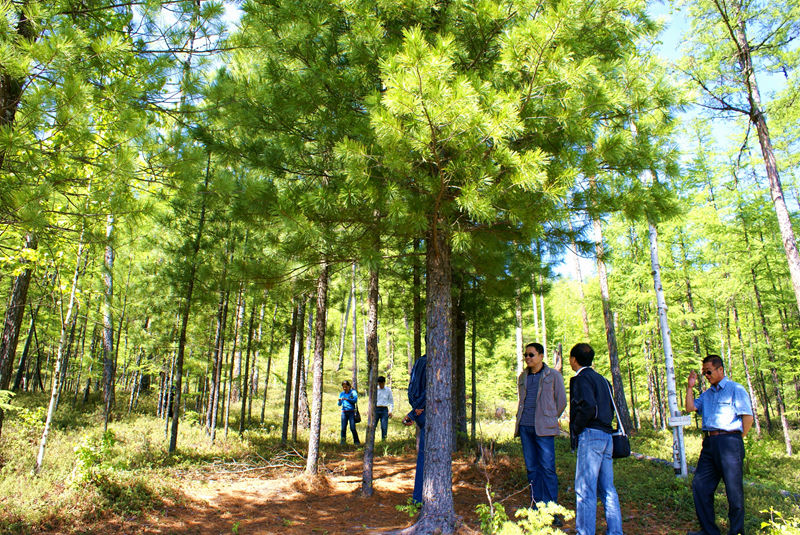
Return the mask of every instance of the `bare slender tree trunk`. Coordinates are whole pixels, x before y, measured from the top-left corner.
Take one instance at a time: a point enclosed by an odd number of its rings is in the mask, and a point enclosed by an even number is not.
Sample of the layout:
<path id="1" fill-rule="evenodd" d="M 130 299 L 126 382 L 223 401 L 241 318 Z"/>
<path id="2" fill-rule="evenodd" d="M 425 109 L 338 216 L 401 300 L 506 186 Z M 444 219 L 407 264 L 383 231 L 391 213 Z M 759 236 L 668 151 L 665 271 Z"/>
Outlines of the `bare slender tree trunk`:
<path id="1" fill-rule="evenodd" d="M 471 439 L 474 443 L 476 436 L 477 396 L 476 389 L 476 348 L 477 322 L 476 320 L 477 314 L 473 312 L 471 343 L 471 431 Z"/>
<path id="2" fill-rule="evenodd" d="M 63 363 L 63 358 L 66 346 L 67 328 L 71 321 L 75 308 L 77 286 L 80 273 L 81 258 L 83 254 L 83 232 L 79 243 L 76 257 L 76 266 L 73 275 L 72 282 L 66 316 L 62 318 L 61 325 L 61 331 L 57 355 L 54 370 L 50 401 L 34 469 L 35 474 L 40 472 L 42 466 L 48 437 L 53 418 L 58 401 L 60 390 L 61 367 Z"/>
<path id="3" fill-rule="evenodd" d="M 306 474 L 317 474 L 319 466 L 319 447 L 321 427 L 322 411 L 323 383 L 325 339 L 327 318 L 327 302 L 329 269 L 327 262 L 323 261 L 320 275 L 317 281 L 316 310 L 315 338 L 314 345 L 313 372 L 312 400 L 311 421 L 306 469 Z"/>
<path id="4" fill-rule="evenodd" d="M 672 417 L 680 416 L 681 412 L 678 406 L 674 364 L 671 341 L 671 331 L 668 323 L 666 302 L 661 281 L 661 269 L 658 257 L 658 238 L 657 229 L 653 223 L 649 223 L 649 236 L 652 273 L 658 308 L 659 323 L 665 360 L 665 368 L 669 410 Z M 688 471 L 682 426 L 673 426 L 673 465 L 681 478 L 688 478 Z"/>
<path id="5" fill-rule="evenodd" d="M 523 325 L 521 295 L 519 287 L 517 287 L 515 291 L 515 343 L 516 341 L 515 350 L 516 357 L 515 358 L 517 364 L 516 369 L 516 374 L 519 375 L 525 367 L 523 352 L 524 351 L 523 342 Z"/>
<path id="6" fill-rule="evenodd" d="M 260 421 L 263 425 L 265 418 L 265 410 L 267 403 L 268 390 L 271 371 L 272 357 L 274 349 L 274 340 L 275 328 L 278 310 L 278 304 L 276 303 L 273 315 L 271 327 L 270 342 L 268 354 L 267 368 L 265 375 L 263 400 Z"/>
<path id="7" fill-rule="evenodd" d="M 412 296 L 413 332 L 413 339 L 414 363 L 422 356 L 422 316 L 423 312 L 421 295 L 422 289 L 419 257 L 420 245 L 420 239 L 413 239 L 413 245 L 414 259 L 413 266 L 412 281 L 413 285 Z M 413 365 L 409 364 L 409 376 Z"/>
<path id="8" fill-rule="evenodd" d="M 115 373 L 113 339 L 113 282 L 114 252 L 113 243 L 114 217 L 110 213 L 107 217 L 106 234 L 106 245 L 103 270 L 104 290 L 103 313 L 103 374 L 104 425 L 104 431 L 107 431 L 109 421 L 114 403 L 114 379 Z"/>
<path id="9" fill-rule="evenodd" d="M 536 289 L 536 285 L 535 276 L 531 274 L 532 303 L 532 306 L 534 321 L 535 336 L 536 340 L 541 340 L 541 334 L 539 322 L 539 318 L 538 307 L 537 303 L 538 293 Z"/>
<path id="10" fill-rule="evenodd" d="M 352 265 L 352 278 L 351 291 L 353 295 L 353 306 L 352 325 L 353 329 L 352 336 L 352 388 L 357 391 L 358 369 L 358 362 L 357 358 L 358 350 L 357 319 L 357 313 L 356 276 L 357 274 L 355 262 Z"/>
<path id="11" fill-rule="evenodd" d="M 742 14 L 742 6 L 740 1 L 734 1 L 733 20 L 729 19 L 730 13 L 716 1 L 715 3 L 737 47 L 738 52 L 737 57 L 749 103 L 749 118 L 756 128 L 767 175 L 772 199 L 777 218 L 798 309 L 800 312 L 800 257 L 792 224 L 784 196 L 778 169 L 765 114 L 762 106 L 760 93 L 751 56 L 751 47 L 746 35 L 746 24 Z M 791 453 L 791 445 L 784 425 L 787 452 Z"/>
<path id="12" fill-rule="evenodd" d="M 254 296 L 250 313 L 247 337 L 246 355 L 245 359 L 244 374 L 242 380 L 242 386 L 241 391 L 242 395 L 241 406 L 241 412 L 239 426 L 239 435 L 242 437 L 245 429 L 245 423 L 248 394 L 248 377 L 250 369 L 250 357 L 254 332 L 254 324 L 256 308 L 256 300 Z"/>
<path id="13" fill-rule="evenodd" d="M 368 303 L 367 344 L 368 405 L 362 480 L 361 494 L 366 497 L 373 496 L 373 471 L 375 432 L 377 384 L 379 358 L 378 335 L 379 269 L 377 265 L 372 265 L 369 271 Z M 375 251 L 380 252 L 380 240 L 376 238 Z"/>
<path id="14" fill-rule="evenodd" d="M 601 222 L 595 216 L 593 224 L 597 239 L 596 250 L 598 275 L 600 286 L 604 320 L 610 367 L 612 379 L 614 398 L 620 418 L 625 429 L 632 429 L 632 424 L 625 394 L 623 381 L 620 367 L 616 337 L 613 321 L 613 315 L 610 305 L 610 296 L 607 273 L 605 262 L 605 254 Z"/>
<path id="15" fill-rule="evenodd" d="M 292 315 L 290 331 L 290 339 L 289 354 L 287 366 L 287 374 L 284 404 L 284 410 L 282 426 L 282 435 L 281 440 L 282 444 L 286 444 L 288 437 L 290 419 L 291 417 L 292 383 L 294 367 L 294 358 L 297 328 L 298 318 L 298 311 L 299 305 L 295 306 L 293 303 L 292 310 Z"/>
<path id="16" fill-rule="evenodd" d="M 300 407 L 301 380 L 303 371 L 304 339 L 305 330 L 304 326 L 305 308 L 306 296 L 302 296 L 300 301 L 298 313 L 297 340 L 295 347 L 294 372 L 294 382 L 293 386 L 294 390 L 292 420 L 292 441 L 296 442 L 298 426 Z"/>
<path id="17" fill-rule="evenodd" d="M 746 356 L 744 343 L 742 335 L 737 307 L 735 301 L 731 305 L 734 317 L 734 322 L 740 346 L 742 361 L 746 379 L 748 390 L 751 400 L 755 427 L 758 436 L 761 436 L 760 418 L 758 414 L 758 400 L 754 390 L 751 375 Z"/>
<path id="18" fill-rule="evenodd" d="M 588 315 L 583 284 L 582 272 L 580 264 L 580 257 L 578 254 L 578 250 L 573 233 L 573 229 L 571 219 L 568 219 L 568 223 L 572 248 L 575 253 L 575 265 L 576 277 L 578 284 L 579 293 L 583 326 L 584 339 L 589 340 L 590 335 Z"/>
<path id="19" fill-rule="evenodd" d="M 342 317 L 340 341 L 339 346 L 339 353 L 336 371 L 340 371 L 342 366 L 343 361 L 345 338 L 346 338 L 347 324 L 353 299 L 352 287 L 347 298 L 346 308 Z"/>

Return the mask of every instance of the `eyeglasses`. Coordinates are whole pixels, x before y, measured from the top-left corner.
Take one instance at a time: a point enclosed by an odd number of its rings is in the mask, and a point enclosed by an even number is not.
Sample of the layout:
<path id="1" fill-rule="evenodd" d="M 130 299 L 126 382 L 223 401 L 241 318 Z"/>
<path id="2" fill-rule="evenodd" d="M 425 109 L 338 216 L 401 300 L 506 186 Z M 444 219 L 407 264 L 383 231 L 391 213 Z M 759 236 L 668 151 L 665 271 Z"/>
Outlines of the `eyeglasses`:
<path id="1" fill-rule="evenodd" d="M 702 374 L 706 376 L 711 376 L 715 370 L 720 369 L 718 368 L 714 368 L 714 370 L 706 370 L 702 371 Z"/>
<path id="2" fill-rule="evenodd" d="M 526 353 L 523 355 L 527 358 L 535 358 L 537 355 L 534 353 Z"/>

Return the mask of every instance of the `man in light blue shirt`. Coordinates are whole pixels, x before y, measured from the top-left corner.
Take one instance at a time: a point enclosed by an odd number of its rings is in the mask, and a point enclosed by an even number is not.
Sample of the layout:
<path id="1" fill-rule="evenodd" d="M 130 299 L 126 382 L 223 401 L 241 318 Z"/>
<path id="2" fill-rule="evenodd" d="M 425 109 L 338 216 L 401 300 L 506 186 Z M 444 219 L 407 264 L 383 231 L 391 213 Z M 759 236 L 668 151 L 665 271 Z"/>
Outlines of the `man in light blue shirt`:
<path id="1" fill-rule="evenodd" d="M 696 411 L 701 415 L 704 438 L 692 485 L 696 513 L 702 530 L 692 531 L 687 535 L 720 535 L 720 531 L 715 522 L 714 494 L 721 478 L 724 482 L 729 506 L 729 535 L 744 534 L 744 504 L 742 471 L 744 455 L 743 437 L 747 434 L 753 422 L 753 415 L 751 401 L 747 392 L 742 386 L 726 378 L 722 359 L 716 355 L 709 355 L 703 361 L 702 372 L 711 386 L 695 400 L 693 389 L 697 381 L 697 374 L 693 369 L 688 376 L 685 408 L 689 412 Z"/>

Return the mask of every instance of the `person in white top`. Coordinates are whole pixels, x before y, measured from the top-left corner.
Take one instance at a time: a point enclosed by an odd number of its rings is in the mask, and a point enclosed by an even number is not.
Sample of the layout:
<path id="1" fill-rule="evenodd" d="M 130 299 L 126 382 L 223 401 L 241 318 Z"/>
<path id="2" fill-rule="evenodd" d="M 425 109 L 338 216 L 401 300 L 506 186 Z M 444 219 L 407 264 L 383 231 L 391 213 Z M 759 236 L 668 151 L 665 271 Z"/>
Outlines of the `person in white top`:
<path id="1" fill-rule="evenodd" d="M 386 378 L 380 375 L 377 380 L 378 386 L 376 400 L 376 414 L 375 427 L 380 422 L 381 426 L 382 440 L 385 442 L 388 428 L 388 420 L 392 415 L 394 405 L 392 392 L 391 388 L 386 387 Z"/>

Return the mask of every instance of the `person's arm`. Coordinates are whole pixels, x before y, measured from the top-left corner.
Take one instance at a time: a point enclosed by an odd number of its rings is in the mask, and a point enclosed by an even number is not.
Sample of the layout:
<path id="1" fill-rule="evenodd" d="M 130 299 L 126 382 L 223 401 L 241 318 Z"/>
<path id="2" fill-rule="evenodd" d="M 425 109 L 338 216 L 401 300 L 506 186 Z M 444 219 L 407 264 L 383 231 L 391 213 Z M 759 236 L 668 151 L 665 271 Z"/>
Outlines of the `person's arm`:
<path id="1" fill-rule="evenodd" d="M 342 391 L 339 395 L 339 398 L 337 402 L 337 405 L 341 406 L 343 402 L 343 393 Z"/>
<path id="2" fill-rule="evenodd" d="M 351 400 L 353 403 L 354 405 L 358 400 L 358 395 L 356 390 L 352 388 L 351 393 Z"/>
<path id="3" fill-rule="evenodd" d="M 561 374 L 556 372 L 555 385 L 554 392 L 556 404 L 557 412 L 558 416 L 560 416 L 566 408 L 567 402 L 566 394 L 563 377 Z"/>
<path id="4" fill-rule="evenodd" d="M 574 384 L 575 388 L 575 393 L 571 392 L 572 400 L 572 408 L 571 415 L 573 422 L 573 428 L 575 435 L 579 435 L 596 415 L 597 411 L 596 401 L 593 388 L 589 380 L 584 375 L 580 375 L 575 378 Z"/>
<path id="5" fill-rule="evenodd" d="M 394 407 L 393 396 L 391 388 L 387 387 L 388 391 L 388 408 L 389 416 L 391 417 L 393 410 Z"/>
<path id="6" fill-rule="evenodd" d="M 752 415 L 747 414 L 741 415 L 742 421 L 742 428 L 743 426 L 742 436 L 745 437 L 748 433 L 752 426 L 754 419 Z"/>
<path id="7" fill-rule="evenodd" d="M 697 410 L 695 403 L 694 394 L 693 389 L 695 385 L 697 380 L 697 374 L 693 369 L 689 374 L 687 381 L 687 388 L 685 400 L 685 410 L 688 412 L 693 412 Z"/>

